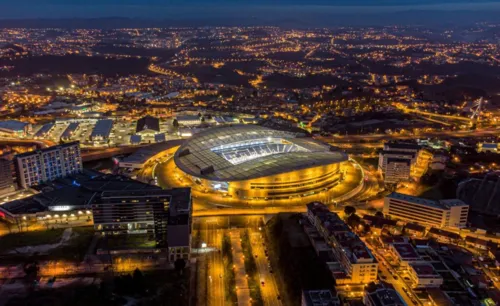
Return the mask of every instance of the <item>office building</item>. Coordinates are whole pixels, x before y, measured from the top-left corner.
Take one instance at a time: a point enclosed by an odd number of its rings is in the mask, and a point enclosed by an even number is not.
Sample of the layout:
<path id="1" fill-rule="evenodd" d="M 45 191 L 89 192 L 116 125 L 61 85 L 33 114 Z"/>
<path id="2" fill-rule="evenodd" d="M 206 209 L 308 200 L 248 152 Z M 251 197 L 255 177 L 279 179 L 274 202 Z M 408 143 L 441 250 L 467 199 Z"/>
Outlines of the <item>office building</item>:
<path id="1" fill-rule="evenodd" d="M 408 181 L 411 179 L 413 167 L 416 165 L 419 157 L 420 150 L 420 146 L 414 144 L 398 143 L 386 143 L 383 150 L 379 155 L 379 162 L 378 166 L 379 170 L 383 175 L 385 183 L 394 184 L 401 182 Z"/>
<path id="2" fill-rule="evenodd" d="M 95 231 L 103 235 L 127 235 L 142 234 L 154 237 L 157 248 L 168 249 L 169 260 L 174 261 L 178 258 L 189 259 L 191 240 L 191 193 L 189 188 L 180 188 L 168 190 L 146 188 L 148 189 L 132 190 L 105 191 L 95 197 L 92 202 L 92 208 Z"/>
<path id="3" fill-rule="evenodd" d="M 15 163 L 16 173 L 19 185 L 23 188 L 27 188 L 33 186 L 49 181 L 83 171 L 79 142 L 72 142 L 31 152 L 20 154 L 15 156 Z"/>
<path id="4" fill-rule="evenodd" d="M 13 165 L 12 161 L 5 159 L 0 157 L 0 195 L 3 195 L 8 194 L 15 191 L 15 187 L 14 183 L 13 174 L 12 176 L 13 171 L 12 167 Z"/>
<path id="5" fill-rule="evenodd" d="M 337 285 L 350 284 L 366 284 L 377 280 L 377 273 L 378 263 L 371 252 L 356 234 L 351 231 L 347 225 L 336 213 L 330 212 L 326 206 L 321 203 L 315 202 L 307 205 L 307 215 L 311 223 L 315 225 L 318 231 L 332 248 L 332 252 L 339 264 L 339 271 L 332 271 Z"/>
<path id="6" fill-rule="evenodd" d="M 445 227 L 462 228 L 466 226 L 469 208 L 467 204 L 458 199 L 440 200 L 431 200 L 398 193 L 393 193 L 386 197 L 385 196 L 383 213 L 392 217 L 400 219 L 441 228 Z"/>
<path id="7" fill-rule="evenodd" d="M 363 300 L 363 304 L 367 306 L 407 306 L 403 299 L 391 285 L 387 283 L 382 282 L 377 284 L 375 283 L 370 283 L 365 289 Z"/>

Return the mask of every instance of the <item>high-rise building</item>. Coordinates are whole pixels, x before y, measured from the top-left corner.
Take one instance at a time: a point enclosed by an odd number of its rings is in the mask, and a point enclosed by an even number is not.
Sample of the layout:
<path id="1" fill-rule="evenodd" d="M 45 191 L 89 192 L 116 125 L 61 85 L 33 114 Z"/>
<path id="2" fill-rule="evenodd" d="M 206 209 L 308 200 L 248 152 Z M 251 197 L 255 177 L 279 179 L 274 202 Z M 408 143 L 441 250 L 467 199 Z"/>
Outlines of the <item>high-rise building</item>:
<path id="1" fill-rule="evenodd" d="M 356 234 L 351 231 L 347 225 L 336 213 L 330 212 L 326 206 L 321 203 L 315 202 L 307 205 L 307 215 L 310 221 L 324 238 L 327 243 L 332 247 L 332 252 L 340 265 L 341 271 L 334 277 L 337 285 L 342 284 L 367 284 L 377 280 L 377 274 L 378 262 L 365 244 Z"/>
<path id="2" fill-rule="evenodd" d="M 12 161 L 5 159 L 0 157 L 0 195 L 2 195 L 10 193 L 15 191 L 15 189 L 13 177 L 12 173 L 13 173 L 12 165 L 13 165 Z"/>
<path id="3" fill-rule="evenodd" d="M 439 201 L 416 197 L 399 193 L 393 193 L 386 197 L 385 196 L 383 213 L 392 217 L 409 221 L 442 228 L 447 227 L 462 228 L 466 226 L 469 208 L 469 205 L 458 199 L 439 200 Z"/>
<path id="4" fill-rule="evenodd" d="M 79 142 L 72 142 L 21 154 L 15 156 L 15 167 L 19 185 L 23 188 L 27 188 L 36 185 L 72 174 L 83 171 L 82 161 Z"/>
<path id="5" fill-rule="evenodd" d="M 191 195 L 190 188 L 178 188 L 170 190 L 152 189 L 109 191 L 105 191 L 95 196 L 92 203 L 92 208 L 95 230 L 102 235 L 124 235 L 145 234 L 154 236 L 157 248 L 164 248 L 168 249 L 170 261 L 174 261 L 178 258 L 189 259 L 191 240 Z"/>
<path id="6" fill-rule="evenodd" d="M 413 168 L 418 161 L 420 150 L 420 146 L 412 144 L 402 143 L 384 143 L 384 150 L 379 155 L 379 162 L 378 166 L 379 170 L 383 175 L 385 183 L 394 184 L 405 181 L 409 181 L 411 178 Z"/>

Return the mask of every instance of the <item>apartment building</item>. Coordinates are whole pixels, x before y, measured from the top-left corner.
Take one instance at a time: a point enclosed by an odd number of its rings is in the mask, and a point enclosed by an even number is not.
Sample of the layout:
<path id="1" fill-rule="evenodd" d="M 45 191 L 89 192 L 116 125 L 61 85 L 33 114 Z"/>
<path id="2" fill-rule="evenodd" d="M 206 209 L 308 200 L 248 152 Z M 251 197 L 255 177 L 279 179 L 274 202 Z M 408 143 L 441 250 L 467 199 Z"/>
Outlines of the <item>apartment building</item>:
<path id="1" fill-rule="evenodd" d="M 15 163 L 16 173 L 19 185 L 23 188 L 27 188 L 45 182 L 54 180 L 72 174 L 83 171 L 82 161 L 79 142 L 72 142 L 21 154 L 15 156 Z"/>
<path id="2" fill-rule="evenodd" d="M 315 202 L 307 205 L 307 214 L 308 218 L 329 245 L 332 247 L 332 251 L 342 270 L 341 273 L 337 273 L 335 278 L 337 285 L 348 284 L 367 284 L 377 279 L 377 273 L 378 263 L 373 255 L 370 251 L 357 235 L 351 231 L 347 225 L 336 213 L 330 212 L 326 206 L 321 203 Z"/>

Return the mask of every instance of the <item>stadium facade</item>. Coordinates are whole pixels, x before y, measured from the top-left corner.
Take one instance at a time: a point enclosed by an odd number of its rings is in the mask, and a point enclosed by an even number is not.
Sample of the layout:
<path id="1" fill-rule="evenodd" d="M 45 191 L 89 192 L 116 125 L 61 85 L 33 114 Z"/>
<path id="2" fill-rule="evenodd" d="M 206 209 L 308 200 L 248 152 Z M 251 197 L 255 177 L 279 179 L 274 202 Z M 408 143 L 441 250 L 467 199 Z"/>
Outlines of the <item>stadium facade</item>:
<path id="1" fill-rule="evenodd" d="M 207 192 L 219 192 L 243 201 L 260 200 L 272 201 L 305 197 L 327 191 L 341 183 L 343 178 L 342 164 L 348 162 L 348 156 L 334 147 L 307 137 L 299 137 L 295 134 L 253 125 L 234 125 L 214 128 L 198 133 L 179 147 L 175 154 L 174 159 L 176 166 L 191 178 L 194 183 L 199 185 Z"/>

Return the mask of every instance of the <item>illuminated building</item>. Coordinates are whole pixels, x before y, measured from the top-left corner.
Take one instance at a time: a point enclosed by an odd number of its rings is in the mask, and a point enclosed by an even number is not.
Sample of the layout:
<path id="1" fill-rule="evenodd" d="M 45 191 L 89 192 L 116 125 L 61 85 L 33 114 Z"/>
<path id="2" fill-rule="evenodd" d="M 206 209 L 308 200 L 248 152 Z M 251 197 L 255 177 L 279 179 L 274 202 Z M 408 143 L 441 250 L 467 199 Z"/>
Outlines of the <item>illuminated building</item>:
<path id="1" fill-rule="evenodd" d="M 107 142 L 111 133 L 111 132 L 113 125 L 113 120 L 108 119 L 98 120 L 90 136 L 90 140 L 97 143 L 102 142 Z"/>
<path id="2" fill-rule="evenodd" d="M 166 190 L 148 186 L 138 190 L 105 191 L 93 198 L 92 207 L 95 231 L 103 235 L 127 235 L 142 234 L 154 236 L 157 248 L 168 248 L 169 260 L 174 261 L 179 258 L 189 259 L 191 240 L 191 193 L 189 188 L 181 188 Z"/>
<path id="3" fill-rule="evenodd" d="M 16 173 L 19 184 L 22 188 L 27 188 L 47 181 L 51 181 L 57 178 L 61 178 L 71 174 L 81 172 L 83 168 L 79 142 L 73 142 L 50 147 L 32 152 L 23 153 L 15 156 L 15 163 Z"/>
<path id="4" fill-rule="evenodd" d="M 324 238 L 327 243 L 332 247 L 332 251 L 338 263 L 338 267 L 329 267 L 337 285 L 352 284 L 366 284 L 377 280 L 377 274 L 378 262 L 364 243 L 356 234 L 351 231 L 347 225 L 336 213 L 330 212 L 326 206 L 321 203 L 315 202 L 307 205 L 307 216 L 310 222 L 316 227 L 318 231 Z"/>
<path id="5" fill-rule="evenodd" d="M 300 138 L 294 134 L 252 125 L 236 125 L 217 127 L 199 132 L 181 146 L 175 154 L 174 159 L 176 166 L 190 177 L 192 181 L 208 192 L 218 192 L 244 201 L 261 200 L 265 201 L 286 200 L 305 197 L 329 190 L 341 183 L 344 175 L 341 166 L 349 161 L 347 155 L 326 144 L 314 140 L 310 138 Z"/>
<path id="6" fill-rule="evenodd" d="M 443 278 L 433 267 L 430 263 L 414 263 L 409 265 L 408 271 L 413 284 L 412 287 L 417 288 L 436 288 L 443 284 Z"/>
<path id="7" fill-rule="evenodd" d="M 426 199 L 398 193 L 393 193 L 386 197 L 385 196 L 383 213 L 392 217 L 405 220 L 442 228 L 444 227 L 465 228 L 469 209 L 469 205 L 458 199 L 441 200 L 439 201 Z"/>
<path id="8" fill-rule="evenodd" d="M 14 180 L 13 181 L 12 170 L 12 161 L 5 159 L 0 157 L 0 195 L 4 195 L 15 191 Z"/>
<path id="9" fill-rule="evenodd" d="M 137 121 L 136 132 L 138 134 L 145 135 L 152 134 L 152 135 L 156 134 L 160 132 L 160 124 L 159 119 L 151 116 L 147 116 L 142 118 Z"/>
<path id="10" fill-rule="evenodd" d="M 416 164 L 419 156 L 420 146 L 411 144 L 397 143 L 387 143 L 384 146 L 384 150 L 379 155 L 379 165 L 378 163 L 379 170 L 383 174 L 384 180 L 387 183 L 393 184 L 405 181 L 410 181 L 412 168 Z"/>
<path id="11" fill-rule="evenodd" d="M 23 137 L 24 136 L 30 131 L 31 131 L 31 124 L 15 120 L 8 120 L 4 121 L 0 121 L 0 135 L 11 136 Z"/>

